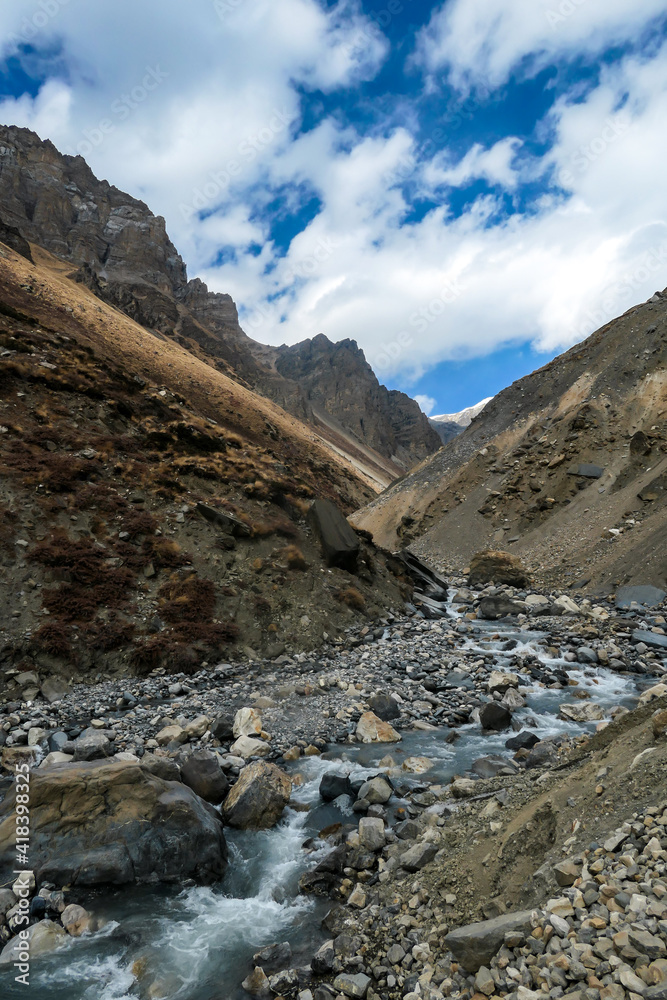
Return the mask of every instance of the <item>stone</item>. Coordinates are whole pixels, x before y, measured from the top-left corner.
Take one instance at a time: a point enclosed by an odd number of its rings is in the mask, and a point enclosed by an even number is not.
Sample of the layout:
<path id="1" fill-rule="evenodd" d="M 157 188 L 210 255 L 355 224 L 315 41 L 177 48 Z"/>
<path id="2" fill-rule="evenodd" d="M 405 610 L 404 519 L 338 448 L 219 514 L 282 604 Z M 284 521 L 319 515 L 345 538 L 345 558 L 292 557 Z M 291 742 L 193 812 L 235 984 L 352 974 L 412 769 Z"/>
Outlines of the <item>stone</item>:
<path id="1" fill-rule="evenodd" d="M 656 607 L 664 601 L 667 596 L 666 592 L 656 587 L 645 585 L 620 587 L 616 592 L 615 603 L 616 607 L 620 609 L 630 609 L 634 604 L 648 608 Z"/>
<path id="2" fill-rule="evenodd" d="M 308 522 L 319 538 L 324 558 L 329 567 L 337 567 L 353 573 L 356 569 L 358 556 L 360 549 L 360 539 L 340 510 L 329 500 L 318 498 L 312 503 L 307 516 Z"/>
<path id="3" fill-rule="evenodd" d="M 420 774 L 429 771 L 434 765 L 434 761 L 429 758 L 422 756 L 412 756 L 405 759 L 401 765 L 401 770 L 410 773 Z"/>
<path id="4" fill-rule="evenodd" d="M 90 925 L 90 913 L 83 907 L 76 904 L 69 904 L 61 913 L 61 921 L 66 931 L 73 937 L 77 937 L 89 929 Z"/>
<path id="5" fill-rule="evenodd" d="M 388 694 L 380 693 L 369 697 L 368 702 L 370 710 L 379 718 L 384 721 L 390 721 L 400 717 L 400 708 L 396 700 Z"/>
<path id="6" fill-rule="evenodd" d="M 662 634 L 644 630 L 635 630 L 632 634 L 632 641 L 635 643 L 643 643 L 648 646 L 654 648 L 667 650 L 667 634 Z"/>
<path id="7" fill-rule="evenodd" d="M 421 870 L 434 859 L 438 849 L 435 844 L 429 841 L 421 841 L 414 845 L 401 855 L 400 860 L 401 866 L 410 872 L 415 872 Z"/>
<path id="8" fill-rule="evenodd" d="M 525 730 L 520 732 L 515 736 L 509 738 L 505 743 L 505 748 L 513 750 L 526 749 L 530 749 L 540 741 L 538 736 L 533 732 Z"/>
<path id="9" fill-rule="evenodd" d="M 331 939 L 322 944 L 313 957 L 311 961 L 311 967 L 312 971 L 315 975 L 324 976 L 328 975 L 334 969 L 335 957 L 334 941 Z"/>
<path id="10" fill-rule="evenodd" d="M 213 720 L 210 726 L 210 731 L 213 737 L 217 739 L 222 743 L 227 743 L 232 741 L 234 737 L 233 728 L 235 716 L 230 713 L 224 712 L 217 715 Z"/>
<path id="11" fill-rule="evenodd" d="M 465 778 L 456 778 L 451 782 L 450 787 L 452 793 L 455 798 L 466 798 L 474 795 L 477 790 L 477 784 L 473 779 Z"/>
<path id="12" fill-rule="evenodd" d="M 510 771 L 515 772 L 517 768 L 513 761 L 499 755 L 491 755 L 475 760 L 471 766 L 471 770 L 480 777 L 485 779 L 495 777 L 501 773 Z"/>
<path id="13" fill-rule="evenodd" d="M 208 521 L 219 527 L 225 532 L 235 537 L 250 537 L 252 532 L 250 527 L 232 514 L 210 506 L 201 501 L 196 504 L 196 511 Z"/>
<path id="14" fill-rule="evenodd" d="M 66 695 L 69 689 L 69 683 L 65 680 L 56 676 L 49 676 L 41 683 L 41 693 L 45 700 L 51 704 L 61 701 Z"/>
<path id="15" fill-rule="evenodd" d="M 489 676 L 487 683 L 487 688 L 490 693 L 497 691 L 503 694 L 510 688 L 518 688 L 519 684 L 519 678 L 517 674 L 500 670 L 494 669 Z"/>
<path id="16" fill-rule="evenodd" d="M 158 756 L 150 753 L 145 753 L 141 760 L 142 767 L 149 772 L 166 781 L 180 781 L 180 768 L 174 759 L 162 756 Z"/>
<path id="17" fill-rule="evenodd" d="M 204 735 L 208 728 L 210 720 L 206 715 L 199 715 L 194 719 L 186 723 L 184 729 L 186 740 L 190 740 L 197 739 Z"/>
<path id="18" fill-rule="evenodd" d="M 471 587 L 478 587 L 493 582 L 522 588 L 530 585 L 530 577 L 518 557 L 503 551 L 486 550 L 474 555 L 470 563 L 468 582 Z"/>
<path id="19" fill-rule="evenodd" d="M 501 731 L 507 728 L 511 725 L 512 717 L 510 710 L 506 707 L 497 702 L 488 702 L 481 707 L 479 715 L 482 728 L 486 730 Z"/>
<path id="20" fill-rule="evenodd" d="M 224 802 L 221 811 L 224 823 L 239 829 L 267 829 L 272 827 L 278 822 L 291 795 L 292 783 L 287 774 L 274 764 L 263 761 L 257 761 L 245 767 Z"/>
<path id="21" fill-rule="evenodd" d="M 622 965 L 619 969 L 619 978 L 621 983 L 627 990 L 640 995 L 644 995 L 647 991 L 647 986 L 628 966 Z"/>
<path id="22" fill-rule="evenodd" d="M 282 997 L 293 996 L 298 988 L 299 982 L 298 973 L 296 969 L 283 970 L 269 977 L 269 985 L 273 994 Z"/>
<path id="23" fill-rule="evenodd" d="M 3 747 L 1 757 L 2 767 L 13 774 L 16 770 L 17 765 L 26 764 L 32 769 L 37 763 L 39 753 L 37 748 L 24 746 L 13 746 L 11 747 Z"/>
<path id="24" fill-rule="evenodd" d="M 357 884 L 349 896 L 347 902 L 350 907 L 356 909 L 362 909 L 366 907 L 367 903 L 367 895 L 366 891 L 361 884 Z"/>
<path id="25" fill-rule="evenodd" d="M 333 985 L 335 990 L 337 990 L 353 1000 L 363 1000 L 366 996 L 371 982 L 371 978 L 361 973 L 356 974 L 342 973 L 335 978 Z"/>
<path id="26" fill-rule="evenodd" d="M 267 1000 L 274 996 L 269 984 L 269 980 L 264 971 L 261 967 L 256 967 L 243 981 L 241 985 L 244 990 L 252 996 L 260 998 L 260 1000 Z"/>
<path id="27" fill-rule="evenodd" d="M 74 760 L 73 755 L 57 751 L 53 751 L 46 755 L 46 756 L 39 766 L 42 768 L 49 767 L 55 764 L 59 764 L 68 763 Z"/>
<path id="28" fill-rule="evenodd" d="M 218 755 L 206 749 L 202 749 L 190 754 L 181 766 L 181 781 L 207 802 L 217 805 L 221 803 L 229 791 L 229 782 L 221 768 Z"/>
<path id="29" fill-rule="evenodd" d="M 19 953 L 25 950 L 24 943 L 26 939 L 29 943 L 29 953 L 31 959 L 43 954 L 47 954 L 63 946 L 67 940 L 67 932 L 58 924 L 49 920 L 43 920 L 27 928 L 25 935 L 17 936 L 7 943 L 0 954 L 0 965 L 7 965 L 19 961 Z"/>
<path id="30" fill-rule="evenodd" d="M 664 739 L 667 735 L 667 709 L 662 709 L 655 712 L 651 719 L 652 731 L 655 739 Z"/>
<path id="31" fill-rule="evenodd" d="M 299 888 L 304 892 L 322 895 L 327 894 L 343 872 L 347 851 L 345 845 L 340 845 L 328 854 L 311 870 L 303 874 L 299 881 Z"/>
<path id="32" fill-rule="evenodd" d="M 232 745 L 230 749 L 232 754 L 245 759 L 255 756 L 261 757 L 268 756 L 271 751 L 270 745 L 262 740 L 246 736 L 241 736 Z"/>
<path id="33" fill-rule="evenodd" d="M 485 966 L 481 966 L 475 977 L 475 989 L 479 992 L 487 996 L 491 996 L 495 991 L 496 985 L 490 970 Z"/>
<path id="34" fill-rule="evenodd" d="M 74 742 L 73 753 L 74 762 L 92 761 L 111 756 L 114 751 L 112 744 L 108 738 L 103 732 L 97 731 L 87 731 Z"/>
<path id="35" fill-rule="evenodd" d="M 553 866 L 553 871 L 556 881 L 559 886 L 566 887 L 572 886 L 581 873 L 581 865 L 576 864 L 574 861 L 568 859 L 558 863 Z"/>
<path id="36" fill-rule="evenodd" d="M 503 596 L 482 597 L 477 610 L 479 618 L 489 620 L 493 620 L 509 616 L 515 616 L 526 612 L 524 605 Z"/>
<path id="37" fill-rule="evenodd" d="M 644 691 L 638 699 L 638 707 L 642 707 L 656 699 L 667 695 L 667 685 L 661 682 Z"/>
<path id="38" fill-rule="evenodd" d="M 581 610 L 574 600 L 566 595 L 562 595 L 554 601 L 554 605 L 562 609 L 564 613 L 575 615 L 581 614 Z"/>
<path id="39" fill-rule="evenodd" d="M 281 970 L 288 966 L 292 959 L 292 950 L 288 941 L 273 943 L 262 948 L 261 950 L 254 954 L 252 960 L 255 967 L 259 966 L 263 969 L 265 973 L 272 973 Z"/>
<path id="40" fill-rule="evenodd" d="M 92 761 L 35 770 L 30 781 L 31 836 L 30 857 L 40 882 L 86 886 L 154 881 L 175 881 L 190 877 L 203 884 L 219 880 L 225 871 L 227 857 L 226 846 L 219 814 L 184 785 L 163 781 L 138 764 L 109 761 Z M 15 792 L 11 789 L 0 806 L 0 880 L 15 868 Z M 64 845 L 54 852 L 53 843 Z"/>
<path id="41" fill-rule="evenodd" d="M 469 973 L 475 973 L 483 966 L 487 966 L 493 957 L 504 942 L 505 934 L 511 932 L 519 932 L 524 935 L 528 935 L 532 928 L 533 911 L 526 910 L 498 916 L 486 921 L 466 925 L 448 933 L 444 939 L 444 944 Z"/>
<path id="42" fill-rule="evenodd" d="M 331 772 L 326 772 L 322 777 L 319 788 L 319 793 L 322 799 L 326 802 L 333 801 L 341 795 L 352 795 L 352 790 L 349 775 L 333 771 Z"/>
<path id="43" fill-rule="evenodd" d="M 245 707 L 238 710 L 235 716 L 233 726 L 233 733 L 234 737 L 251 736 L 258 736 L 262 731 L 262 723 L 260 714 L 255 708 Z"/>
<path id="44" fill-rule="evenodd" d="M 568 474 L 579 477 L 595 479 L 601 478 L 604 473 L 604 468 L 591 463 L 581 463 L 576 466 L 568 469 Z"/>
<path id="45" fill-rule="evenodd" d="M 580 663 L 596 664 L 599 662 L 597 653 L 593 648 L 582 646 L 577 651 L 577 658 Z"/>
<path id="46" fill-rule="evenodd" d="M 581 701 L 583 702 L 561 704 L 559 707 L 559 717 L 571 721 L 580 723 L 601 720 L 604 716 L 604 711 L 601 706 L 595 703 Z"/>
<path id="47" fill-rule="evenodd" d="M 176 723 L 165 727 L 156 734 L 156 740 L 159 746 L 165 746 L 171 743 L 181 744 L 187 741 L 187 735 L 184 729 Z"/>
<path id="48" fill-rule="evenodd" d="M 393 789 L 390 783 L 382 776 L 377 776 L 363 783 L 358 792 L 358 798 L 367 800 L 371 804 L 383 804 L 389 801 L 393 793 Z"/>
<path id="49" fill-rule="evenodd" d="M 385 845 L 386 841 L 384 825 L 384 821 L 378 817 L 363 817 L 359 823 L 359 839 L 361 847 L 374 852 L 381 850 Z"/>
<path id="50" fill-rule="evenodd" d="M 389 723 L 382 720 L 371 711 L 362 714 L 357 724 L 356 731 L 357 740 L 365 743 L 376 742 L 380 742 L 384 743 L 401 741 L 402 737 Z"/>

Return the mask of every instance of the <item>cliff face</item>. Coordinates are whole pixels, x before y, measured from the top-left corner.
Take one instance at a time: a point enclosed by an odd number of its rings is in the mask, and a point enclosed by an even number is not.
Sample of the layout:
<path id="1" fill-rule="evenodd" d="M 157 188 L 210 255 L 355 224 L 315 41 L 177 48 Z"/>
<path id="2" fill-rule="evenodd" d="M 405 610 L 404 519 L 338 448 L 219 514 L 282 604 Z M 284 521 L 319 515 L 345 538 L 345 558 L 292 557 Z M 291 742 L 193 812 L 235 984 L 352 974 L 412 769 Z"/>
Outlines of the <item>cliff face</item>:
<path id="1" fill-rule="evenodd" d="M 380 386 L 363 354 L 351 341 L 335 345 L 321 336 L 292 348 L 268 349 L 250 339 L 239 326 L 237 308 L 229 295 L 210 292 L 198 278 L 188 281 L 185 264 L 167 234 L 164 219 L 155 216 L 143 202 L 96 178 L 82 157 L 62 156 L 54 145 L 26 129 L 0 125 L 0 220 L 18 231 L 16 237 L 35 243 L 72 265 L 72 277 L 143 326 L 174 339 L 231 376 L 268 397 L 327 436 L 328 417 L 357 444 L 378 452 L 379 481 L 388 481 L 437 449 L 440 443 L 416 403 L 408 397 Z"/>
<path id="2" fill-rule="evenodd" d="M 358 438 L 402 466 L 408 466 L 437 450 L 440 442 L 417 403 L 403 393 L 388 389 L 380 384 L 355 341 L 347 340 L 334 344 L 321 334 L 314 338 L 290 347 L 279 347 L 275 361 L 277 372 L 301 385 L 315 413 L 325 410 Z"/>

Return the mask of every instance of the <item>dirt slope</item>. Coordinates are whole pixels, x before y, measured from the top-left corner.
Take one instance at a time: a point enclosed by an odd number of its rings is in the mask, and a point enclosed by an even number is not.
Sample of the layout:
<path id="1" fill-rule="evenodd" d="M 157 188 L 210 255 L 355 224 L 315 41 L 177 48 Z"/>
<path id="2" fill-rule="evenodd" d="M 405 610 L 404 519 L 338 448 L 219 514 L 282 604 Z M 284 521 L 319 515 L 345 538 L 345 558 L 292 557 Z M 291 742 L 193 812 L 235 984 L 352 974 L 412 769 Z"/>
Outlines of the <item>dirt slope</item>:
<path id="1" fill-rule="evenodd" d="M 354 515 L 355 524 L 372 531 L 377 542 L 393 550 L 408 545 L 419 553 L 427 553 L 441 569 L 464 569 L 473 553 L 487 546 L 513 551 L 527 562 L 542 585 L 569 585 L 588 578 L 590 587 L 611 590 L 620 583 L 645 582 L 664 587 L 667 580 L 667 295 L 664 291 L 634 308 L 546 366 L 513 384 L 493 399 L 465 432 Z M 579 465 L 597 465 L 599 470 L 580 470 Z"/>

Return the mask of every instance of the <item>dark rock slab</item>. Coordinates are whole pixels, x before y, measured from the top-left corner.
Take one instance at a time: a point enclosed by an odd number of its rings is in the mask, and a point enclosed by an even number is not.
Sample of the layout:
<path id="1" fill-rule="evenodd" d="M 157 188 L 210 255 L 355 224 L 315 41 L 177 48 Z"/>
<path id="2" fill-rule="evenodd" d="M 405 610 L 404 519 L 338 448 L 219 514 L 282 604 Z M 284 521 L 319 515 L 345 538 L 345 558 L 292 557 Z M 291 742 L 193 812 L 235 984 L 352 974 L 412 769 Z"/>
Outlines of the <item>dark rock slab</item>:
<path id="1" fill-rule="evenodd" d="M 197 794 L 206 801 L 216 805 L 221 803 L 229 791 L 229 782 L 221 768 L 218 755 L 208 750 L 202 749 L 190 754 L 181 766 L 181 780 Z"/>
<path id="2" fill-rule="evenodd" d="M 319 537 L 323 554 L 328 566 L 341 568 L 353 572 L 356 568 L 360 545 L 359 538 L 339 509 L 329 500 L 318 498 L 313 503 L 308 513 L 308 521 Z"/>
<path id="3" fill-rule="evenodd" d="M 666 592 L 656 587 L 648 585 L 638 585 L 623 587 L 618 589 L 616 595 L 615 603 L 617 608 L 622 609 L 629 609 L 635 604 L 648 608 L 656 607 L 664 601 L 667 596 Z"/>
<path id="4" fill-rule="evenodd" d="M 638 643 L 642 642 L 648 646 L 658 649 L 663 649 L 667 650 L 667 635 L 663 635 L 643 630 L 635 630 L 632 635 L 633 642 Z"/>
<path id="5" fill-rule="evenodd" d="M 509 709 L 497 702 L 489 702 L 482 706 L 480 710 L 480 722 L 483 729 L 497 731 L 501 731 L 507 728 L 511 725 L 512 717 Z"/>
<path id="6" fill-rule="evenodd" d="M 590 463 L 582 463 L 569 469 L 568 470 L 568 474 L 585 478 L 596 479 L 601 478 L 605 471 L 603 467 Z"/>
<path id="7" fill-rule="evenodd" d="M 445 945 L 469 973 L 477 972 L 481 966 L 487 965 L 502 945 L 506 933 L 511 932 L 529 933 L 532 925 L 531 920 L 533 911 L 526 910 L 499 916 L 485 921 L 467 925 L 450 932 L 444 939 Z"/>

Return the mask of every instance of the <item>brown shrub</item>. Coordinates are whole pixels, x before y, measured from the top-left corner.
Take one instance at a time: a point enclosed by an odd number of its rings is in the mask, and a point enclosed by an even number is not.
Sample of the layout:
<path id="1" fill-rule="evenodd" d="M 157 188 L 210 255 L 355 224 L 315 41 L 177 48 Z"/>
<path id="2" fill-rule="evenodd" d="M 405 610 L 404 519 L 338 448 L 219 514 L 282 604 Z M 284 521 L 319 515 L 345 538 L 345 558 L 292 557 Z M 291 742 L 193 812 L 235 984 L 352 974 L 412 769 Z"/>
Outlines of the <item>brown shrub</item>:
<path id="1" fill-rule="evenodd" d="M 156 519 L 147 511 L 139 510 L 131 510 L 123 517 L 122 524 L 122 530 L 128 533 L 131 539 L 141 535 L 152 535 L 158 526 Z"/>
<path id="2" fill-rule="evenodd" d="M 131 641 L 135 631 L 134 625 L 129 621 L 112 616 L 108 621 L 95 620 L 80 630 L 80 636 L 90 647 L 97 651 L 108 652 L 123 647 Z"/>
<path id="3" fill-rule="evenodd" d="M 181 551 L 179 544 L 172 540 L 159 536 L 147 538 L 144 544 L 144 549 L 156 569 L 165 568 L 177 568 L 191 561 L 190 557 Z"/>
<path id="4" fill-rule="evenodd" d="M 48 568 L 60 571 L 65 581 L 59 589 L 43 591 L 43 606 L 56 616 L 69 621 L 84 621 L 93 617 L 97 608 L 118 606 L 127 600 L 127 592 L 134 582 L 133 573 L 126 567 L 117 567 L 108 565 L 109 558 L 113 552 L 87 539 L 72 540 L 62 532 L 37 545 L 30 555 L 32 560 Z"/>
<path id="5" fill-rule="evenodd" d="M 42 624 L 31 638 L 31 646 L 38 651 L 57 657 L 72 657 L 71 632 L 69 628 L 61 622 L 53 622 L 49 621 Z"/>
<path id="6" fill-rule="evenodd" d="M 305 571 L 309 566 L 301 550 L 295 545 L 287 545 L 280 553 L 281 558 L 285 560 L 289 569 Z"/>
<path id="7" fill-rule="evenodd" d="M 160 612 L 165 621 L 173 625 L 180 625 L 184 623 L 208 623 L 214 613 L 216 602 L 216 592 L 213 581 L 199 578 L 195 573 L 183 578 L 171 578 L 160 588 L 158 595 L 160 602 Z"/>
<path id="8" fill-rule="evenodd" d="M 336 600 L 355 610 L 363 610 L 365 607 L 365 598 L 358 589 L 352 586 L 349 586 L 338 591 L 335 595 Z"/>

